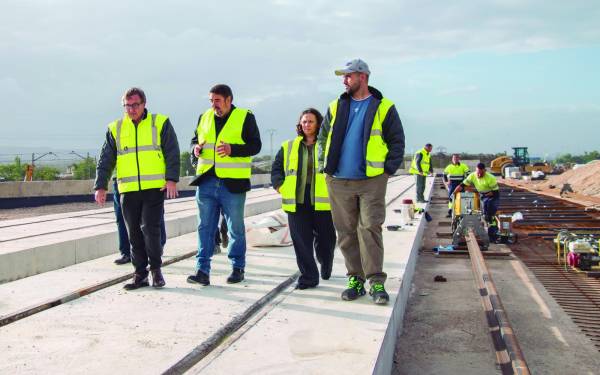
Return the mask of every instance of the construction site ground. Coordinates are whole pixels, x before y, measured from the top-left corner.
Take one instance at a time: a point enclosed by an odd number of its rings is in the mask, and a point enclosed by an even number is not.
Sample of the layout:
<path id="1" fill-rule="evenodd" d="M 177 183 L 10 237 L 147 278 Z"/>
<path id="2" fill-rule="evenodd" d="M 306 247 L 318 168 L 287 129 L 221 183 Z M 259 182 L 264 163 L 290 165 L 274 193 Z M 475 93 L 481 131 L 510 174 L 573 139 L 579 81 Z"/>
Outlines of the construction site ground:
<path id="1" fill-rule="evenodd" d="M 438 238 L 437 232 L 450 232 L 449 218 L 445 218 L 447 206 L 435 198 L 428 211 L 434 220 L 427 224 L 416 267 L 404 321 L 404 328 L 398 337 L 393 374 L 498 374 L 502 372 L 496 364 L 496 358 L 479 294 L 474 281 L 469 258 L 465 255 L 458 255 L 438 257 L 431 251 L 434 246 L 451 244 L 450 238 Z M 534 374 L 598 374 L 598 352 L 590 340 L 586 337 L 522 262 L 513 256 L 486 257 L 486 261 L 530 370 Z M 445 191 L 436 186 L 432 197 L 443 197 Z M 492 244 L 489 251 L 507 249 L 504 245 Z M 447 282 L 433 282 L 436 275 L 444 276 Z"/>

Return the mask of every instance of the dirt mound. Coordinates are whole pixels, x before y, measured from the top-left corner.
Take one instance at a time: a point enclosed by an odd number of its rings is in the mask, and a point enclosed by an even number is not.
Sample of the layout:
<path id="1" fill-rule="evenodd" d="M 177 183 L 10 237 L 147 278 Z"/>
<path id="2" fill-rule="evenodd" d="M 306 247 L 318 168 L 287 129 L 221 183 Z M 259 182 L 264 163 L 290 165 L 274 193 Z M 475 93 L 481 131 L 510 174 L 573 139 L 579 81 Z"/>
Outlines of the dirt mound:
<path id="1" fill-rule="evenodd" d="M 565 183 L 570 184 L 573 191 L 577 193 L 594 197 L 600 197 L 600 160 L 596 160 L 578 168 L 567 171 L 560 175 L 554 176 L 549 176 L 548 180 L 537 185 L 543 189 L 549 189 L 550 185 L 554 185 L 559 191 Z"/>

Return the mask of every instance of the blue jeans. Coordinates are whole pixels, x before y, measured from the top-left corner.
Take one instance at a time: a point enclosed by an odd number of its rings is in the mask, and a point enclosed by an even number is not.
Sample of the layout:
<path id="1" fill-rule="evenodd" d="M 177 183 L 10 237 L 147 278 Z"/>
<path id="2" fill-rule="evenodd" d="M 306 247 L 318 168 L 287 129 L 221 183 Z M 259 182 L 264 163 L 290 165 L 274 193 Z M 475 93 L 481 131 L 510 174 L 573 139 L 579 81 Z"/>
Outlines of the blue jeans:
<path id="1" fill-rule="evenodd" d="M 117 225 L 119 234 L 119 250 L 122 255 L 131 256 L 131 249 L 130 242 L 124 219 L 122 213 L 121 205 L 120 200 L 120 196 L 116 179 L 113 179 L 113 203 L 116 220 Z M 164 210 L 161 219 L 161 246 L 165 246 L 167 238 L 164 217 Z"/>
<path id="2" fill-rule="evenodd" d="M 196 197 L 199 210 L 198 217 L 198 249 L 196 269 L 208 274 L 210 273 L 210 262 L 215 248 L 215 235 L 219 221 L 219 215 L 221 211 L 227 224 L 229 236 L 228 255 L 234 268 L 245 269 L 245 262 L 246 244 L 244 218 L 244 210 L 246 193 L 231 194 L 221 179 L 208 175 L 197 188 Z"/>

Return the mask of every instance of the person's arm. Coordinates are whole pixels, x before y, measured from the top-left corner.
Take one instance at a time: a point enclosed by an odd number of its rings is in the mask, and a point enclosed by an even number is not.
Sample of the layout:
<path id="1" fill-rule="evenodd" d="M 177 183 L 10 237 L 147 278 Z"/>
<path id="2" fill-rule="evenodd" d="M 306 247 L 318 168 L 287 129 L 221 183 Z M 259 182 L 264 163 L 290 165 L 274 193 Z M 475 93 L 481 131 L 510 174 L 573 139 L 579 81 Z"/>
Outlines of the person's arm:
<path id="1" fill-rule="evenodd" d="M 421 163 L 423 156 L 421 152 L 418 152 L 416 155 L 415 160 L 416 168 L 421 176 L 422 174 L 423 176 L 423 171 L 421 165 Z"/>
<path id="2" fill-rule="evenodd" d="M 95 200 L 99 205 L 103 206 L 106 200 L 106 194 L 108 187 L 108 183 L 116 164 L 117 152 L 116 147 L 116 143 L 109 128 L 106 134 L 105 141 L 102 147 L 98 162 L 96 168 L 96 177 L 94 187 L 95 192 L 94 195 Z"/>
<path id="3" fill-rule="evenodd" d="M 242 145 L 236 144 L 230 144 L 231 150 L 229 156 L 236 157 L 246 157 L 253 156 L 259 153 L 262 147 L 259 129 L 257 125 L 254 113 L 248 112 L 245 119 L 242 132 L 242 139 L 246 143 Z"/>
<path id="4" fill-rule="evenodd" d="M 96 168 L 96 177 L 94 185 L 94 190 L 102 189 L 107 190 L 108 188 L 108 183 L 116 164 L 117 152 L 116 147 L 116 143 L 110 130 L 106 132 L 105 140 L 100 153 Z"/>
<path id="5" fill-rule="evenodd" d="M 325 163 L 325 152 L 328 135 L 331 130 L 331 118 L 332 116 L 328 108 L 322 122 L 317 139 L 317 152 L 318 166 L 317 170 L 322 173 Z"/>
<path id="6" fill-rule="evenodd" d="M 197 122 L 196 123 L 196 127 L 195 125 L 193 136 L 190 142 L 190 151 L 192 164 L 193 166 L 196 162 L 197 164 L 197 159 L 199 155 L 202 148 L 202 147 L 203 146 L 198 144 L 197 126 L 200 122 L 202 117 L 202 115 L 200 115 Z M 193 159 L 195 158 L 196 160 Z"/>
<path id="7" fill-rule="evenodd" d="M 168 118 L 163 125 L 161 133 L 161 146 L 163 155 L 165 159 L 166 168 L 165 179 L 167 180 L 166 185 L 162 190 L 166 190 L 166 195 L 167 199 L 175 198 L 178 196 L 176 184 L 179 180 L 180 168 L 180 151 L 176 134 L 172 125 L 171 124 Z"/>
<path id="8" fill-rule="evenodd" d="M 285 179 L 285 174 L 283 162 L 284 157 L 283 154 L 283 147 L 278 152 L 272 165 L 271 172 L 271 182 L 274 189 L 279 192 L 279 189 L 283 183 Z"/>
<path id="9" fill-rule="evenodd" d="M 383 139 L 387 145 L 388 151 L 384 165 L 384 172 L 389 175 L 393 175 L 403 162 L 405 147 L 405 138 L 402 124 L 395 106 L 392 106 L 389 110 L 382 124 Z"/>
<path id="10" fill-rule="evenodd" d="M 165 178 L 170 181 L 177 182 L 179 181 L 180 167 L 180 150 L 176 134 L 172 125 L 169 119 L 167 119 L 162 127 L 161 136 L 161 146 L 166 165 L 166 171 Z"/>

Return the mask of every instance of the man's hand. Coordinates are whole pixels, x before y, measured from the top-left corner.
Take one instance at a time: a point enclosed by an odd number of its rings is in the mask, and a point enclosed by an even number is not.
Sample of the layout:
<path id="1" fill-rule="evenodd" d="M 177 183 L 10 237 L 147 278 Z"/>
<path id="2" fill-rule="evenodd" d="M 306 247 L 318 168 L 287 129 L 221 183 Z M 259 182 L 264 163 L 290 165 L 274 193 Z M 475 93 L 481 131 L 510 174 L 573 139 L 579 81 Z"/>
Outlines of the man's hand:
<path id="1" fill-rule="evenodd" d="M 231 155 L 231 145 L 223 142 L 222 140 L 221 143 L 216 149 L 218 155 L 222 157 Z"/>
<path id="2" fill-rule="evenodd" d="M 99 189 L 95 191 L 94 197 L 96 202 L 99 206 L 103 207 L 106 201 L 106 189 Z"/>
<path id="3" fill-rule="evenodd" d="M 198 144 L 194 146 L 193 152 L 195 157 L 199 157 L 201 151 L 203 146 L 206 142 L 205 141 L 201 143 L 203 144 Z"/>
<path id="4" fill-rule="evenodd" d="M 166 198 L 168 199 L 177 198 L 178 194 L 176 186 L 176 182 L 172 181 L 167 181 L 166 184 L 161 190 L 162 191 L 166 190 Z"/>

